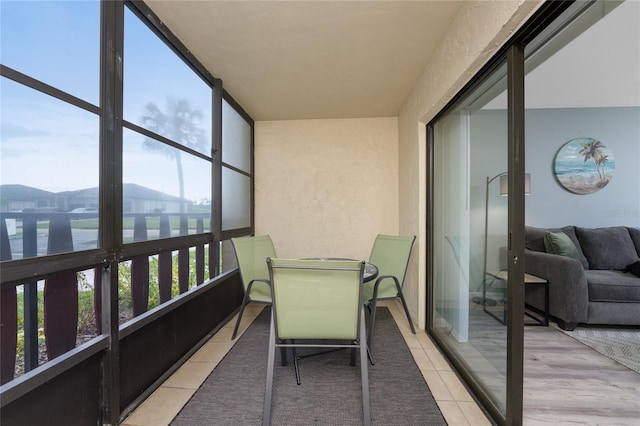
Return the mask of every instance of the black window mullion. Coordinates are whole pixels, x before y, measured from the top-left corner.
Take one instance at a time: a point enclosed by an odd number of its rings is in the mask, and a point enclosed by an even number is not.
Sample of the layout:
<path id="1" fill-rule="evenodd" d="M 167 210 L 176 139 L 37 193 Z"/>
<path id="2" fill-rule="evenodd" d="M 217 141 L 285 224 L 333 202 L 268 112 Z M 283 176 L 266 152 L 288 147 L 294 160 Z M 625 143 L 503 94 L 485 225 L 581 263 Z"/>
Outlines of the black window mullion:
<path id="1" fill-rule="evenodd" d="M 200 158 L 211 162 L 211 157 L 206 155 L 191 148 L 181 144 L 149 130 L 139 126 L 126 120 L 123 120 L 123 127 L 144 135 L 149 138 L 157 140 L 176 149 L 183 151 Z"/>
<path id="2" fill-rule="evenodd" d="M 131 11 L 143 22 L 162 40 L 166 43 L 168 47 L 188 65 L 191 69 L 212 87 L 221 81 L 213 76 L 182 43 L 182 42 L 167 29 L 164 24 L 151 10 L 142 0 L 126 0 L 125 2 Z"/>
<path id="3" fill-rule="evenodd" d="M 117 259 L 122 246 L 122 152 L 123 76 L 124 3 L 117 1 L 102 1 L 101 6 L 100 100 L 102 113 L 100 123 L 100 176 L 99 195 L 100 199 L 99 220 L 99 236 L 100 246 L 106 249 L 108 254 L 108 263 L 100 271 L 102 275 L 101 301 L 102 317 L 102 332 L 110 336 L 110 344 L 103 360 L 103 404 L 102 408 L 103 424 L 119 424 L 120 410 L 119 325 Z"/>
<path id="4" fill-rule="evenodd" d="M 219 266 L 220 262 L 218 260 L 220 256 L 219 244 L 222 231 L 222 128 L 222 110 L 223 88 L 222 80 L 216 80 L 213 88 L 212 99 L 212 168 L 211 221 L 211 231 L 213 235 L 213 241 L 209 248 L 209 258 L 210 276 L 217 276 L 221 272 Z"/>
<path id="5" fill-rule="evenodd" d="M 524 50 L 520 44 L 513 44 L 507 52 L 508 78 L 508 106 L 507 110 L 508 120 L 508 130 L 509 188 L 521 188 L 510 192 L 508 199 L 508 264 L 509 285 L 507 289 L 507 338 L 506 425 L 522 425 L 523 413 L 523 370 L 524 348 L 524 265 L 523 261 L 524 257 L 524 155 L 525 121 L 524 90 Z"/>
<path id="6" fill-rule="evenodd" d="M 101 108 L 61 90 L 47 84 L 41 81 L 20 72 L 10 67 L 0 64 L 0 75 L 35 90 L 61 100 L 80 108 L 96 114 L 100 114 Z"/>

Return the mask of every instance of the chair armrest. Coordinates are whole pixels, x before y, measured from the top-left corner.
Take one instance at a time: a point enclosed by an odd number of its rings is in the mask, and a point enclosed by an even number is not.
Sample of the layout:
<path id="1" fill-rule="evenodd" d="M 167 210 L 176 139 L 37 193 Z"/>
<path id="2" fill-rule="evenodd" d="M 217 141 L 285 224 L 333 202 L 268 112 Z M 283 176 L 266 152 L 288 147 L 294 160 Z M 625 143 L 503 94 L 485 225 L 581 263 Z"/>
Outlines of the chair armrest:
<path id="1" fill-rule="evenodd" d="M 265 291 L 267 296 L 272 299 L 272 289 L 270 281 L 267 279 L 252 279 L 247 286 L 246 293 L 252 301 L 261 300 L 269 300 L 265 298 Z M 252 291 L 254 284 L 258 284 L 254 293 Z M 268 287 L 260 289 L 261 284 L 264 284 Z M 260 295 L 262 291 L 262 296 Z"/>
<path id="2" fill-rule="evenodd" d="M 372 299 L 377 300 L 379 296 L 379 287 L 382 282 L 386 279 L 392 279 L 394 285 L 393 289 L 387 288 L 386 292 L 380 297 L 396 297 L 401 291 L 400 283 L 397 277 L 393 275 L 383 275 L 377 277 L 373 289 L 373 294 Z"/>
<path id="3" fill-rule="evenodd" d="M 255 282 L 262 282 L 270 286 L 271 285 L 269 280 L 267 279 L 254 279 L 250 281 L 248 287 L 249 289 L 253 284 Z"/>
<path id="4" fill-rule="evenodd" d="M 525 249 L 525 272 L 547 280 L 549 284 L 549 310 L 551 315 L 568 323 L 585 323 L 587 319 L 588 299 L 588 288 L 584 270 L 580 261 L 568 257 Z M 527 303 L 539 309 L 544 309 L 544 303 L 540 292 L 527 292 L 525 299 Z"/>

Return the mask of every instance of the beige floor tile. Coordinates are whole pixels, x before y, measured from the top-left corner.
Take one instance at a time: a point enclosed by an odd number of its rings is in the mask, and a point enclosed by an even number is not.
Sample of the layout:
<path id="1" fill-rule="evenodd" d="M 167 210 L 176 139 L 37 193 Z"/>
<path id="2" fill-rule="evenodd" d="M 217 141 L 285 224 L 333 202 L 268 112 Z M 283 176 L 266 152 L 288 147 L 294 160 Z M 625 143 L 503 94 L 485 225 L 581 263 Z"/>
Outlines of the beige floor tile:
<path id="1" fill-rule="evenodd" d="M 258 303 L 252 302 L 254 303 L 249 303 L 245 308 L 243 315 L 243 319 L 246 316 L 256 318 L 254 317 L 258 316 L 267 305 L 263 303 Z"/>
<path id="2" fill-rule="evenodd" d="M 242 319 L 238 328 L 236 339 L 237 339 L 243 335 L 243 334 L 248 328 L 255 319 L 255 316 L 243 315 Z M 233 327 L 228 329 L 230 330 L 229 336 L 229 340 L 230 340 L 233 333 L 233 329 L 235 326 L 236 319 L 234 319 L 233 322 Z"/>
<path id="3" fill-rule="evenodd" d="M 391 312 L 394 319 L 401 333 L 405 334 L 406 333 L 412 334 L 409 323 L 403 311 L 402 312 L 397 310 L 392 310 Z"/>
<path id="4" fill-rule="evenodd" d="M 456 402 L 452 401 L 437 401 L 439 407 L 446 421 L 449 426 L 469 426 L 470 424 L 465 417 L 462 411 Z"/>
<path id="5" fill-rule="evenodd" d="M 387 300 L 378 302 L 378 306 L 383 306 L 387 308 L 393 316 L 394 315 L 399 314 L 402 310 L 402 306 L 400 301 L 398 300 L 400 299 L 395 299 L 391 300 Z"/>
<path id="6" fill-rule="evenodd" d="M 218 342 L 210 340 L 191 357 L 191 361 L 210 362 L 216 363 L 220 361 L 233 346 L 235 342 L 231 341 Z"/>
<path id="7" fill-rule="evenodd" d="M 410 348 L 423 349 L 421 344 L 417 337 L 417 335 L 413 335 L 412 333 L 403 333 L 403 336 L 408 347 Z"/>
<path id="8" fill-rule="evenodd" d="M 222 342 L 226 342 L 231 341 L 231 337 L 233 332 L 233 328 L 231 327 L 227 327 L 225 326 L 220 329 L 209 341 Z"/>
<path id="9" fill-rule="evenodd" d="M 159 426 L 168 425 L 196 391 L 189 389 L 167 388 L 161 387 L 155 392 L 122 423 L 123 426 Z"/>
<path id="10" fill-rule="evenodd" d="M 424 333 L 420 330 L 416 330 L 416 334 L 414 334 L 410 331 L 408 329 L 406 333 L 402 333 L 402 337 L 404 337 L 404 341 L 408 344 L 406 345 L 411 348 L 422 349 L 422 346 L 419 341 L 417 336 Z"/>
<path id="11" fill-rule="evenodd" d="M 397 306 L 395 300 L 382 300 L 377 303 L 377 306 L 381 306 L 386 307 L 389 309 L 397 309 Z"/>
<path id="12" fill-rule="evenodd" d="M 420 370 L 430 370 L 434 371 L 436 369 L 432 363 L 427 355 L 422 348 L 410 348 L 413 357 Z"/>
<path id="13" fill-rule="evenodd" d="M 169 379 L 164 382 L 162 386 L 197 390 L 207 377 L 208 377 L 218 363 L 212 362 L 201 362 L 189 360 L 174 373 Z"/>
<path id="14" fill-rule="evenodd" d="M 421 372 L 433 396 L 436 401 L 454 401 L 454 399 L 440 376 L 437 371 L 421 370 Z"/>
<path id="15" fill-rule="evenodd" d="M 423 331 L 416 333 L 416 337 L 419 342 L 424 349 L 434 349 L 436 348 L 435 344 L 429 336 L 422 330 Z"/>
<path id="16" fill-rule="evenodd" d="M 255 303 L 246 306 L 239 326 L 237 334 L 236 339 L 240 337 L 248 328 L 267 305 Z M 223 328 L 223 330 L 230 330 L 229 339 L 231 338 L 233 330 L 235 327 L 238 315 L 237 313 Z"/>
<path id="17" fill-rule="evenodd" d="M 449 364 L 443 356 L 439 351 L 439 350 L 434 348 L 430 349 L 430 348 L 423 349 L 427 355 L 434 366 L 436 370 L 445 371 L 452 371 L 452 370 Z"/>
<path id="18" fill-rule="evenodd" d="M 452 371 L 439 371 L 439 373 L 448 390 L 456 401 L 473 402 L 473 399 L 469 393 L 456 374 Z"/>
<path id="19" fill-rule="evenodd" d="M 470 424 L 474 426 L 491 426 L 492 423 L 487 417 L 484 413 L 474 401 L 468 402 L 462 401 L 458 401 L 457 403 L 465 417 Z"/>

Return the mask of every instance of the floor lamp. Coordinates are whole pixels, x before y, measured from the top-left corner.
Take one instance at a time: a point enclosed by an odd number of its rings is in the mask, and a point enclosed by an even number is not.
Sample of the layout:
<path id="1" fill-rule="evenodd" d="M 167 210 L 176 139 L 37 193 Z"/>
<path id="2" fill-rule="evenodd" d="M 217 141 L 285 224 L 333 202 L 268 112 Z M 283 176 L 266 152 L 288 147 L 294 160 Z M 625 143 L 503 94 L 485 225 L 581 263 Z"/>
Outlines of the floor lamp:
<path id="1" fill-rule="evenodd" d="M 485 195 L 485 212 L 484 235 L 484 256 L 482 281 L 483 287 L 483 296 L 482 303 L 486 304 L 486 284 L 487 262 L 488 240 L 488 217 L 489 195 L 489 188 L 491 183 L 495 180 L 499 178 L 500 188 L 500 196 L 508 196 L 508 172 L 503 172 L 491 178 L 489 177 L 486 178 Z M 530 183 L 530 174 L 525 172 L 525 195 L 529 195 L 531 186 Z"/>

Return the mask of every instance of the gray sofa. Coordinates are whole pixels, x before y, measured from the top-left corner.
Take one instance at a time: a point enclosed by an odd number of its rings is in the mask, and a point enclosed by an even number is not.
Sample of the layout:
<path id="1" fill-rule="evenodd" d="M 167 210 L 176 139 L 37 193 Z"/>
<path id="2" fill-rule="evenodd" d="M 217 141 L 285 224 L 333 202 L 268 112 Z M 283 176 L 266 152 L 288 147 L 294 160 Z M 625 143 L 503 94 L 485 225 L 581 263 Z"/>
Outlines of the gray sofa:
<path id="1" fill-rule="evenodd" d="M 579 324 L 634 325 L 640 325 L 640 278 L 627 270 L 630 265 L 635 264 L 636 269 L 640 258 L 640 229 L 620 226 L 594 229 L 567 226 L 562 228 L 548 229 L 532 227 L 525 227 L 525 272 L 544 278 L 549 281 L 549 313 L 563 329 L 572 330 Z M 574 244 L 577 250 L 577 259 L 561 255 L 549 253 L 549 242 L 545 247 L 545 236 L 548 232 L 563 232 Z M 525 297 L 526 304 L 539 310 L 544 310 L 544 294 L 542 288 L 526 288 Z"/>

